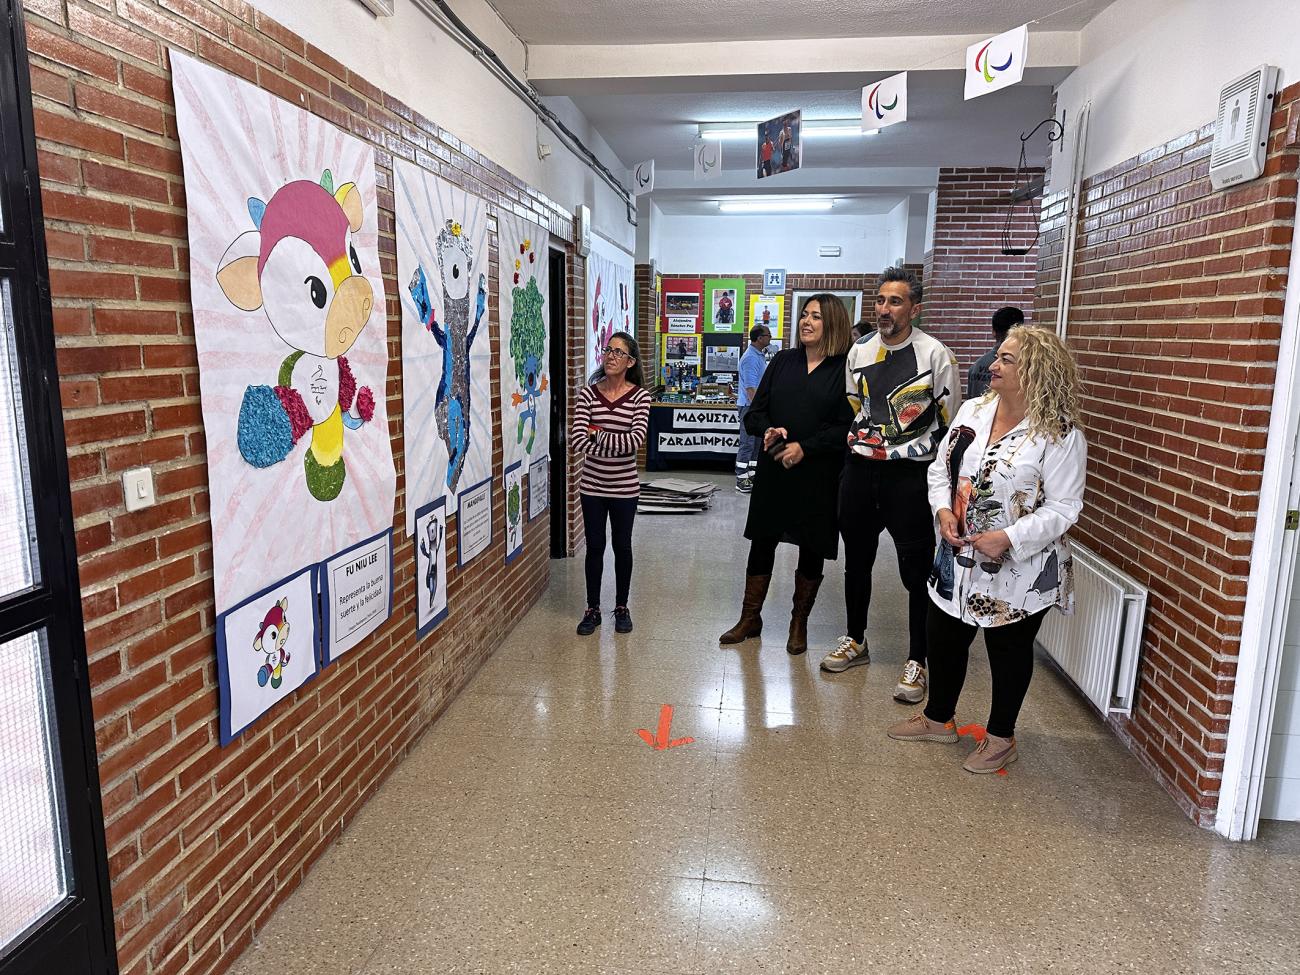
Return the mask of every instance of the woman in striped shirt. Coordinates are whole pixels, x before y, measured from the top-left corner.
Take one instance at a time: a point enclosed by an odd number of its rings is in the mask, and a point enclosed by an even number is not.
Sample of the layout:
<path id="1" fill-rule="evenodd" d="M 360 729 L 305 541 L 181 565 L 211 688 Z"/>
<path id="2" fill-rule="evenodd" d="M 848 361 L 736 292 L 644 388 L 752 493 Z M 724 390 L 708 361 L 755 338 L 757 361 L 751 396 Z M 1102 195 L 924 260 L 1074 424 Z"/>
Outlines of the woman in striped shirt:
<path id="1" fill-rule="evenodd" d="M 639 494 L 637 455 L 646 437 L 650 397 L 645 388 L 638 344 L 629 333 L 615 332 L 603 350 L 603 365 L 580 392 L 575 410 L 573 441 L 576 452 L 586 454 L 579 485 L 587 548 L 585 566 L 588 608 L 577 628 L 578 635 L 589 635 L 601 624 L 600 595 L 606 540 L 606 520 L 611 525 L 616 581 L 615 630 L 619 633 L 631 632 L 633 625 L 627 605 L 633 561 L 631 538 Z"/>

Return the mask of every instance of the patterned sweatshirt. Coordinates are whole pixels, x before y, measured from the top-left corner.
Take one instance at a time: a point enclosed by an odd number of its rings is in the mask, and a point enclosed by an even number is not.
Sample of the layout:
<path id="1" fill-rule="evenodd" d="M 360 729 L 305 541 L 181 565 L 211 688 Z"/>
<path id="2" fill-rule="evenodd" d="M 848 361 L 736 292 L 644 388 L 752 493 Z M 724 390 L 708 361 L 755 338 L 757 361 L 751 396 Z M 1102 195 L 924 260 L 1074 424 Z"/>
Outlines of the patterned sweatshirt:
<path id="1" fill-rule="evenodd" d="M 876 460 L 911 460 L 929 462 L 933 457 L 961 401 L 960 375 L 954 355 L 940 342 L 915 327 L 903 344 L 888 347 L 876 333 L 859 339 L 849 350 L 846 365 L 846 391 L 851 405 L 857 413 L 847 437 L 850 451 L 860 457 Z"/>
<path id="2" fill-rule="evenodd" d="M 596 385 L 589 385 L 580 390 L 573 418 L 573 443 L 575 451 L 586 455 L 579 484 L 580 493 L 596 496 L 619 498 L 635 498 L 639 496 L 639 477 L 637 469 L 637 454 L 646 438 L 651 397 L 647 390 L 637 385 L 613 402 L 608 400 Z M 595 441 L 589 440 L 588 429 L 598 428 Z"/>

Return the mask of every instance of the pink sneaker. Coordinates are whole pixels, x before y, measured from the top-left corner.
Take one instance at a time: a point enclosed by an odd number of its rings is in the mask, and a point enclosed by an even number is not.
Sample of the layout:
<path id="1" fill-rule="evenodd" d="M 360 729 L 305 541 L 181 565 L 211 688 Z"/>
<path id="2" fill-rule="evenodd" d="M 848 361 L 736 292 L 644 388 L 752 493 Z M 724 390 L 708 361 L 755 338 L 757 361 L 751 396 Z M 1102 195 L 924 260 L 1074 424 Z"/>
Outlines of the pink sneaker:
<path id="1" fill-rule="evenodd" d="M 962 766 L 966 771 L 976 774 L 996 773 L 1017 760 L 1018 756 L 1014 737 L 1006 738 L 986 734 Z"/>
<path id="2" fill-rule="evenodd" d="M 901 741 L 927 741 L 945 743 L 957 742 L 959 738 L 953 719 L 943 724 L 929 720 L 923 713 L 917 713 L 905 720 L 895 724 L 888 729 L 887 734 L 889 738 Z"/>

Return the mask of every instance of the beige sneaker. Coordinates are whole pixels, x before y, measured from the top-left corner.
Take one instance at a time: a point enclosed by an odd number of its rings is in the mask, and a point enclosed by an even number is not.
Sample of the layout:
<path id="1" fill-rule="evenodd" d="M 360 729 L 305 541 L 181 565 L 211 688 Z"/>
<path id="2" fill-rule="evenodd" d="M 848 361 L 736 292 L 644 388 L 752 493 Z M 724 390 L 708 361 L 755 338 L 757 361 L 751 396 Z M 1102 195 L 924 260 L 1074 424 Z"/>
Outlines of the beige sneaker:
<path id="1" fill-rule="evenodd" d="M 1004 738 L 986 734 L 962 766 L 966 771 L 977 774 L 996 773 L 1018 759 L 1015 738 Z"/>
<path id="2" fill-rule="evenodd" d="M 869 651 L 865 644 L 860 644 L 847 635 L 841 637 L 836 648 L 824 657 L 820 665 L 822 670 L 833 673 L 843 672 L 851 667 L 870 663 Z"/>
<path id="3" fill-rule="evenodd" d="M 922 713 L 918 713 L 903 721 L 896 723 L 888 729 L 887 734 L 891 739 L 902 741 L 928 741 L 946 743 L 958 742 L 959 738 L 954 719 L 942 724 L 929 719 Z"/>
<path id="4" fill-rule="evenodd" d="M 896 701 L 913 704 L 921 702 L 925 698 L 927 686 L 927 677 L 925 667 L 910 658 L 905 664 L 902 674 L 893 692 L 893 696 Z"/>

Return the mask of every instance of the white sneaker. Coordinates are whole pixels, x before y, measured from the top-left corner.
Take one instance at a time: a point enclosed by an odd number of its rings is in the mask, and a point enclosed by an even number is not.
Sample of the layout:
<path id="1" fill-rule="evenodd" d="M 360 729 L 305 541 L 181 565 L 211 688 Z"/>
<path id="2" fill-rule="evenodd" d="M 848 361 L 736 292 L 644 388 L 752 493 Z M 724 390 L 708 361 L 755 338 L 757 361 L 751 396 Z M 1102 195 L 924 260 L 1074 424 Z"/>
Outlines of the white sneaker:
<path id="1" fill-rule="evenodd" d="M 833 673 L 838 673 L 846 670 L 854 666 L 870 663 L 869 651 L 865 644 L 860 644 L 847 635 L 841 637 L 836 648 L 824 657 L 820 665 L 822 670 Z"/>
<path id="2" fill-rule="evenodd" d="M 894 690 L 893 696 L 896 701 L 913 704 L 921 702 L 925 698 L 927 686 L 926 668 L 910 658 L 905 664 L 902 674 Z"/>

